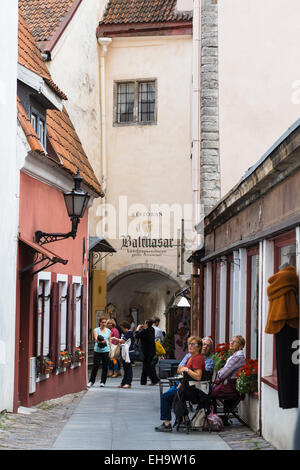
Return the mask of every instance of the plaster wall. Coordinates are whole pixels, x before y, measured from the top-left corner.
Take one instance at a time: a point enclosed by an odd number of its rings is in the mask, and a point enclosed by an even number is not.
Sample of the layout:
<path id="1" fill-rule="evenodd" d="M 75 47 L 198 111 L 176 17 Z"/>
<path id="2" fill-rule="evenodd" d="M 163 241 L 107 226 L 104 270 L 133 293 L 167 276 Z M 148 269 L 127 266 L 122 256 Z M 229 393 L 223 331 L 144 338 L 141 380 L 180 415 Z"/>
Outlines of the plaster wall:
<path id="1" fill-rule="evenodd" d="M 98 46 L 96 36 L 96 29 L 106 2 L 97 0 L 83 0 L 72 20 L 52 52 L 51 56 L 52 60 L 47 64 L 54 80 L 67 95 L 68 99 L 65 103 L 66 108 L 97 178 L 101 182 L 100 152 L 101 144 L 101 134 L 100 111 Z M 100 203 L 100 199 L 96 199 L 90 211 L 90 235 L 95 236 L 95 217 L 92 217 Z"/>
<path id="2" fill-rule="evenodd" d="M 0 257 L 1 261 L 0 282 L 0 411 L 5 410 L 12 411 L 13 405 L 13 398 L 15 355 L 15 334 L 16 282 L 17 234 L 18 202 L 18 173 L 16 165 L 16 138 L 17 120 L 16 97 L 17 73 L 17 39 L 18 5 L 17 0 L 2 0 L 0 8 L 0 46 L 1 50 L 0 73 L 0 142 L 1 156 L 0 163 L 1 187 L 1 216 L 0 239 Z"/>
<path id="3" fill-rule="evenodd" d="M 219 16 L 218 22 L 219 54 L 219 93 L 220 129 L 221 196 L 225 195 L 238 181 L 241 177 L 268 149 L 299 117 L 300 103 L 299 97 L 300 81 L 300 72 L 298 40 L 300 29 L 298 18 L 300 13 L 300 5 L 298 0 L 242 0 L 218 0 Z"/>
<path id="4" fill-rule="evenodd" d="M 143 217 L 138 221 L 129 215 L 138 209 L 142 212 L 151 211 L 152 205 L 178 205 L 182 215 L 186 220 L 185 230 L 191 222 L 192 211 L 190 155 L 191 151 L 190 144 L 191 140 L 190 119 L 192 56 L 192 38 L 188 36 L 163 37 L 114 38 L 105 57 L 106 80 L 107 154 L 107 203 L 119 217 L 125 215 L 125 226 L 117 218 L 115 235 L 107 236 L 116 249 L 121 248 L 122 244 L 120 236 L 127 235 L 130 227 L 139 222 L 147 221 L 150 217 Z M 152 125 L 114 126 L 114 81 L 132 79 L 155 79 L 157 83 L 157 123 Z M 173 247 L 162 253 L 140 254 L 136 256 L 124 249 L 107 261 L 108 274 L 128 264 L 149 262 L 163 265 L 176 273 L 177 269 L 177 247 Z M 177 229 L 173 230 L 171 221 L 171 238 L 177 238 Z M 98 237 L 102 227 L 99 216 Z M 123 198 L 124 205 L 120 204 L 120 197 Z M 154 216 L 152 223 L 157 222 Z"/>

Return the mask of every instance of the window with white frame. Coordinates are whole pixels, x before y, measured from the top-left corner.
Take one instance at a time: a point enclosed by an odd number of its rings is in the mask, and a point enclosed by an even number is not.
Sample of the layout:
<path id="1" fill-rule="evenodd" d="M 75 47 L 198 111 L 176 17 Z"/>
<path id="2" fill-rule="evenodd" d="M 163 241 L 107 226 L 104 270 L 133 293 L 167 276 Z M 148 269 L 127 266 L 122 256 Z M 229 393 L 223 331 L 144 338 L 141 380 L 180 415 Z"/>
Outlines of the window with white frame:
<path id="1" fill-rule="evenodd" d="M 31 108 L 30 120 L 33 128 L 35 130 L 40 142 L 43 146 L 45 149 L 46 143 L 46 121 L 44 117 L 35 109 Z"/>
<path id="2" fill-rule="evenodd" d="M 143 124 L 151 124 L 156 123 L 157 118 L 156 114 L 157 98 L 157 84 L 156 80 L 134 80 L 136 81 L 116 82 L 114 85 L 115 112 L 114 123 L 118 125 Z"/>
<path id="3" fill-rule="evenodd" d="M 51 277 L 51 273 L 43 272 L 38 273 L 37 284 L 37 305 L 36 328 L 36 336 L 35 343 L 37 362 L 38 365 L 37 370 L 37 374 L 42 373 L 43 369 L 43 359 L 49 355 L 50 351 L 50 328 L 51 324 L 50 311 Z"/>
<path id="4" fill-rule="evenodd" d="M 79 347 L 81 343 L 81 278 L 79 277 L 73 277 L 73 282 L 76 286 L 76 292 L 75 313 L 75 326 L 74 324 L 75 332 L 75 347 Z"/>
<path id="5" fill-rule="evenodd" d="M 66 275 L 58 274 L 57 276 L 57 280 L 61 285 L 61 290 L 60 307 L 61 317 L 60 324 L 59 329 L 60 327 L 60 335 L 61 345 L 60 347 L 61 351 L 67 349 L 67 302 L 68 280 L 68 276 Z"/>

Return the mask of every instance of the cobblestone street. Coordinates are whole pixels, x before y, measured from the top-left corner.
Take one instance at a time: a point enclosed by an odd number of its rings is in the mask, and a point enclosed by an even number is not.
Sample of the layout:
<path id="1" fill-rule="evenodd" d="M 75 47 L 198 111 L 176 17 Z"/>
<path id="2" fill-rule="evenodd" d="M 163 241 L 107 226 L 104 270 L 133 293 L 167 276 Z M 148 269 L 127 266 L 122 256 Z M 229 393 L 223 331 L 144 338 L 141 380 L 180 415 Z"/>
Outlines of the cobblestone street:
<path id="1" fill-rule="evenodd" d="M 118 405 L 126 393 L 126 399 L 134 409 L 134 405 L 127 394 L 137 393 L 141 396 L 137 376 L 139 371 L 136 370 L 132 390 L 128 391 L 121 390 L 117 388 L 118 379 L 108 379 L 107 387 L 101 390 L 97 385 L 90 391 L 84 391 L 79 393 L 66 395 L 60 398 L 41 403 L 36 407 L 29 409 L 21 409 L 22 413 L 15 414 L 9 413 L 3 413 L 0 417 L 0 450 L 50 450 L 55 448 L 55 442 L 61 434 L 62 430 L 68 428 L 67 424 L 84 398 L 88 398 L 87 394 L 93 394 L 97 401 L 99 395 L 105 391 L 105 405 L 114 409 L 113 403 L 106 398 L 111 396 Z M 224 431 L 218 434 L 225 446 L 233 450 L 275 450 L 272 446 L 246 426 L 242 425 L 234 418 L 231 425 L 226 427 Z M 149 393 L 149 412 L 153 414 L 151 400 L 158 403 L 158 387 L 148 387 L 143 388 L 143 393 Z M 199 448 L 203 449 L 203 442 L 201 448 L 201 441 L 207 441 L 207 433 L 195 432 L 190 434 L 193 445 L 197 450 L 197 440 L 195 440 L 195 433 L 199 438 Z M 152 432 L 147 419 L 145 419 L 143 432 L 146 441 Z M 82 434 L 86 433 L 90 426 L 84 427 L 84 421 L 82 427 Z M 118 427 L 114 417 L 111 416 L 112 426 Z M 181 435 L 184 440 L 188 441 L 188 435 Z M 69 428 L 74 430 L 74 424 L 70 424 Z M 157 433 L 153 432 L 153 437 L 157 439 Z M 215 432 L 211 439 L 216 438 Z M 171 445 L 166 439 L 165 444 Z M 135 400 L 134 394 L 131 399 Z M 82 411 L 76 414 L 81 415 Z M 75 436 L 77 431 L 73 431 Z M 172 449 L 174 451 L 174 442 Z"/>

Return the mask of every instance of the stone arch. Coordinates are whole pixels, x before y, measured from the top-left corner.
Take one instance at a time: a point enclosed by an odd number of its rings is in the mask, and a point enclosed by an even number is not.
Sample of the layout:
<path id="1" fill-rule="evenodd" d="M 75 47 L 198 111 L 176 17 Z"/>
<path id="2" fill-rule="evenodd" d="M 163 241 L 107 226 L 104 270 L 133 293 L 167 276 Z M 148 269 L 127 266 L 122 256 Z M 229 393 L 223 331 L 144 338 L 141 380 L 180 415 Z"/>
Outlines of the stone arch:
<path id="1" fill-rule="evenodd" d="M 139 321 L 143 321 L 148 318 L 153 318 L 154 315 L 160 317 L 162 321 L 161 327 L 165 326 L 166 319 L 163 314 L 171 303 L 173 303 L 175 294 L 181 291 L 187 287 L 184 281 L 177 277 L 176 274 L 167 268 L 156 264 L 143 263 L 126 266 L 110 274 L 107 279 L 107 302 L 114 305 L 117 315 L 117 319 L 125 320 L 129 313 L 131 308 L 135 308 L 139 313 Z"/>
<path id="2" fill-rule="evenodd" d="M 131 274 L 135 274 L 141 272 L 153 272 L 159 274 L 168 278 L 174 281 L 178 285 L 178 289 L 182 290 L 187 287 L 184 281 L 180 280 L 175 273 L 167 268 L 160 265 L 147 263 L 140 263 L 138 264 L 129 265 L 114 272 L 109 275 L 107 279 L 107 289 L 109 289 L 116 283 L 122 279 L 122 278 Z"/>

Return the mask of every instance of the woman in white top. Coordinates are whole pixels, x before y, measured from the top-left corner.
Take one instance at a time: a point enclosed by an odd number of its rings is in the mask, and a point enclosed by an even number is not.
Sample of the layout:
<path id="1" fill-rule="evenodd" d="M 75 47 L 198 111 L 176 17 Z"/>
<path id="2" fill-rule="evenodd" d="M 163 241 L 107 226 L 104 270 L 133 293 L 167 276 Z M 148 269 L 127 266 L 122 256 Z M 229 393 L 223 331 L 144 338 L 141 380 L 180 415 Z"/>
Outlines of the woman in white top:
<path id="1" fill-rule="evenodd" d="M 101 317 L 99 321 L 99 327 L 94 329 L 93 333 L 93 337 L 95 341 L 94 352 L 94 361 L 89 383 L 88 384 L 88 388 L 94 385 L 99 367 L 102 362 L 102 371 L 101 378 L 100 387 L 104 387 L 107 377 L 109 359 L 109 355 L 111 344 L 110 333 L 111 335 L 111 330 L 106 327 L 107 321 L 105 317 Z M 100 335 L 103 339 L 97 339 Z"/>

